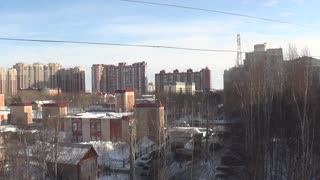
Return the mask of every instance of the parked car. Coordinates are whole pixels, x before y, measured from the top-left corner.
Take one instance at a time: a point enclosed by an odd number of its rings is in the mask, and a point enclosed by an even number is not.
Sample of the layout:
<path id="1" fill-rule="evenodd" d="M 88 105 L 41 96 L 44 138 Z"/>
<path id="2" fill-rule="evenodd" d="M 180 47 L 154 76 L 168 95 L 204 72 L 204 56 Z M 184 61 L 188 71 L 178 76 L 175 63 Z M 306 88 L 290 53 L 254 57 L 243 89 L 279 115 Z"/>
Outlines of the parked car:
<path id="1" fill-rule="evenodd" d="M 159 158 L 159 149 L 155 149 L 157 150 L 153 150 L 149 155 L 150 158 L 157 159 Z"/>
<path id="2" fill-rule="evenodd" d="M 220 172 L 218 171 L 224 172 L 230 174 L 228 175 L 234 174 L 233 171 L 232 167 L 230 166 L 223 165 L 219 165 L 217 166 L 216 167 L 216 172 Z"/>
<path id="3" fill-rule="evenodd" d="M 175 155 L 178 156 L 186 156 L 189 157 L 187 156 L 191 157 L 193 153 L 192 150 L 188 150 L 184 148 L 179 148 L 181 149 L 176 149 L 175 151 Z"/>
<path id="4" fill-rule="evenodd" d="M 240 166 L 244 165 L 244 161 L 239 158 L 238 158 L 234 156 L 228 155 L 224 155 L 226 156 L 222 156 L 221 159 L 221 164 L 231 166 Z"/>
<path id="5" fill-rule="evenodd" d="M 152 158 L 148 157 L 150 156 L 145 155 L 140 158 L 141 159 L 136 160 L 136 165 L 140 167 L 145 166 L 147 164 L 152 162 Z"/>
<path id="6" fill-rule="evenodd" d="M 229 177 L 231 175 L 227 172 L 221 171 L 216 171 L 215 174 L 215 180 L 225 179 Z"/>
<path id="7" fill-rule="evenodd" d="M 142 168 L 141 173 L 140 175 L 143 176 L 150 176 L 151 174 L 152 169 L 153 168 L 149 167 L 146 166 Z"/>

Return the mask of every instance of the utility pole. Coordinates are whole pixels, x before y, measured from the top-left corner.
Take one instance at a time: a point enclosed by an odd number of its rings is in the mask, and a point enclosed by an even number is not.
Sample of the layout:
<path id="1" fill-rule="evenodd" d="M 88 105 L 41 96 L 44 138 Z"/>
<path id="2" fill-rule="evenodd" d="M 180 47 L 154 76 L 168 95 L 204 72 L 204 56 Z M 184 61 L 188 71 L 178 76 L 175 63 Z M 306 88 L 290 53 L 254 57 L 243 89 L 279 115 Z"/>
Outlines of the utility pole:
<path id="1" fill-rule="evenodd" d="M 135 122 L 131 122 L 131 124 L 129 126 L 129 131 L 130 139 L 129 137 L 130 149 L 130 180 L 135 180 L 135 148 L 134 144 L 135 140 L 135 129 L 133 129 L 134 123 Z M 130 123 L 130 120 L 129 121 Z"/>
<path id="2" fill-rule="evenodd" d="M 206 137 L 205 135 L 206 141 L 206 162 L 208 158 L 208 138 L 209 124 L 208 125 L 209 120 L 208 105 L 208 98 L 209 90 L 207 90 L 205 94 L 206 104 Z"/>

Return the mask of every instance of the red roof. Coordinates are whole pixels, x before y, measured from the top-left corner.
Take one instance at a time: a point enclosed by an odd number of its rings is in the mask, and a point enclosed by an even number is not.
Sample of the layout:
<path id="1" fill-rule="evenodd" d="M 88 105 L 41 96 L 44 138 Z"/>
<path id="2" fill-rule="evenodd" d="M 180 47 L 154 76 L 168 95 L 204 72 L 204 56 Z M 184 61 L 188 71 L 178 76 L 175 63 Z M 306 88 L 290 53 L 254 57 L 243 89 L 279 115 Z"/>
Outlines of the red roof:
<path id="1" fill-rule="evenodd" d="M 41 105 L 44 107 L 67 107 L 67 103 L 50 103 L 46 104 Z"/>
<path id="2" fill-rule="evenodd" d="M 134 90 L 132 89 L 118 89 L 120 90 L 115 90 L 115 93 L 121 93 L 130 92 L 134 92 Z"/>
<path id="3" fill-rule="evenodd" d="M 26 103 L 13 103 L 9 105 L 11 106 L 32 106 L 32 103 L 28 102 Z"/>

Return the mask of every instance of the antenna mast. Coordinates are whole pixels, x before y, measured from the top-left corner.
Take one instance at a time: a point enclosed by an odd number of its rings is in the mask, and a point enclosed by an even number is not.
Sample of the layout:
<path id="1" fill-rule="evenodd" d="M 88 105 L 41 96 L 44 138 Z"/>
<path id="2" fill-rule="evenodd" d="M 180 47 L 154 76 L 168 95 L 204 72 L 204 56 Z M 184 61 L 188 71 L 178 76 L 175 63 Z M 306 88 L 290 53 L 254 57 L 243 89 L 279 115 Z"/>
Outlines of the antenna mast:
<path id="1" fill-rule="evenodd" d="M 242 64 L 242 57 L 241 46 L 241 42 L 240 35 L 238 32 L 237 37 L 237 60 L 236 65 L 238 66 Z"/>

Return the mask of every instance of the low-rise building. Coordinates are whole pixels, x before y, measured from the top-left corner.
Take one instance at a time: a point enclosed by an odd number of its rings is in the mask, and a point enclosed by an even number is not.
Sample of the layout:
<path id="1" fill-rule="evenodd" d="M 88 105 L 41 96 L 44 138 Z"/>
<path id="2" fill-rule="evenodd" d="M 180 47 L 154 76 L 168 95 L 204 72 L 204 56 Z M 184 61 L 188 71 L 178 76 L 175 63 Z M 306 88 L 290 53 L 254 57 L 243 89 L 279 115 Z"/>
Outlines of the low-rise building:
<path id="1" fill-rule="evenodd" d="M 110 141 L 114 142 L 118 141 L 129 142 L 129 136 L 130 138 L 129 129 L 132 126 L 134 126 L 135 120 L 133 113 L 128 112 L 124 113 L 106 112 L 84 112 L 86 113 L 81 113 L 74 115 L 69 115 L 62 118 L 61 130 L 67 133 L 71 132 L 72 140 L 75 142 L 101 141 Z"/>
<path id="2" fill-rule="evenodd" d="M 9 122 L 10 124 L 22 126 L 31 124 L 33 123 L 32 118 L 32 103 L 14 103 L 10 105 L 10 109 Z"/>
<path id="3" fill-rule="evenodd" d="M 9 113 L 10 115 L 10 110 L 8 109 L 2 109 L 4 110 L 0 110 L 0 124 L 3 125 L 7 124 L 8 123 Z"/>
<path id="4" fill-rule="evenodd" d="M 61 118 L 67 115 L 68 113 L 67 103 L 49 103 L 47 104 L 43 104 L 42 107 L 42 120 L 48 125 L 52 127 L 60 129 L 62 123 L 61 122 Z"/>
<path id="5" fill-rule="evenodd" d="M 128 112 L 133 111 L 135 102 L 135 99 L 134 90 L 130 89 L 124 89 L 122 90 L 116 90 L 115 93 L 115 111 L 118 112 Z"/>
<path id="6" fill-rule="evenodd" d="M 155 102 L 150 101 L 152 102 L 149 103 L 145 102 L 137 104 L 136 105 L 135 113 L 136 117 L 137 124 L 136 127 L 136 135 L 137 141 L 141 138 L 146 136 L 147 137 L 151 140 L 158 143 L 158 144 L 162 144 L 164 141 L 164 126 L 165 122 L 164 117 L 164 107 L 161 105 Z"/>
<path id="7" fill-rule="evenodd" d="M 56 160 L 58 164 L 58 179 L 62 179 L 85 180 L 93 180 L 98 179 L 97 174 L 98 167 L 97 160 L 98 155 L 92 145 L 86 144 L 70 144 L 59 147 L 59 152 L 57 155 L 57 161 L 54 153 L 49 153 L 46 159 L 48 166 L 48 170 L 49 176 L 54 176 L 55 169 L 54 166 Z"/>

